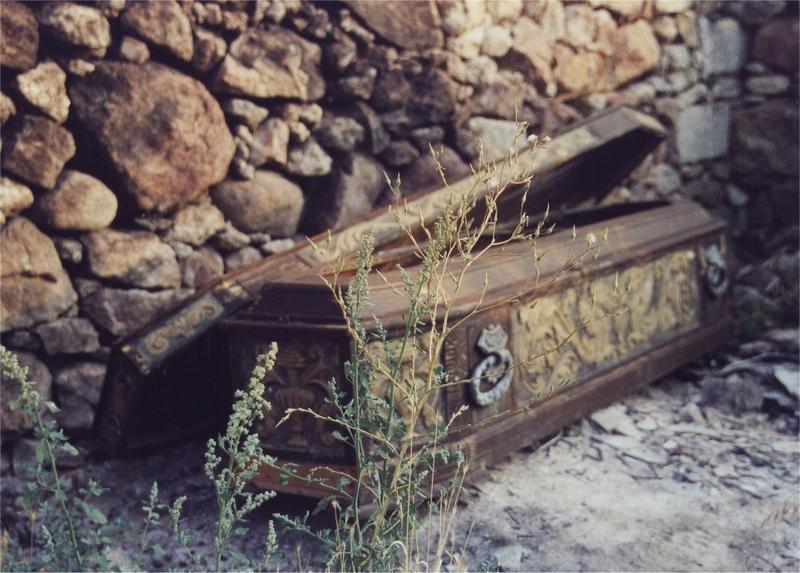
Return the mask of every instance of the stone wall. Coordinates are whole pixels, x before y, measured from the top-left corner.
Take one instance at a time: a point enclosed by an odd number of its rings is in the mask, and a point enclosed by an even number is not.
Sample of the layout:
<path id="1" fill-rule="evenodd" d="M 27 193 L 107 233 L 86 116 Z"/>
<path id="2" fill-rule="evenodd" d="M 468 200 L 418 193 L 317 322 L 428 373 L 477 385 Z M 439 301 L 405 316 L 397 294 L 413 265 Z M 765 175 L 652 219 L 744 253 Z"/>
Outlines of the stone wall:
<path id="1" fill-rule="evenodd" d="M 61 404 L 63 425 L 77 434 L 90 429 L 103 378 L 109 345 L 214 277 L 293 246 L 305 234 L 348 224 L 387 199 L 383 172 L 400 173 L 404 189 L 416 191 L 436 184 L 438 178 L 427 152 L 429 143 L 443 147 L 442 160 L 451 179 L 467 173 L 481 136 L 489 155 L 503 155 L 513 137 L 515 113 L 541 135 L 609 106 L 624 103 L 654 114 L 675 131 L 614 196 L 613 200 L 692 196 L 730 221 L 742 256 L 757 257 L 798 220 L 797 4 L 780 1 L 715 3 L 686 0 L 464 1 L 373 3 L 363 0 L 314 4 L 297 0 L 145 2 L 108 0 L 85 3 L 0 3 L 2 83 L 2 181 L 0 185 L 2 288 L 2 343 L 20 352 L 34 379 Z M 10 442 L 27 424 L 3 407 L 4 468 L 8 466 Z"/>

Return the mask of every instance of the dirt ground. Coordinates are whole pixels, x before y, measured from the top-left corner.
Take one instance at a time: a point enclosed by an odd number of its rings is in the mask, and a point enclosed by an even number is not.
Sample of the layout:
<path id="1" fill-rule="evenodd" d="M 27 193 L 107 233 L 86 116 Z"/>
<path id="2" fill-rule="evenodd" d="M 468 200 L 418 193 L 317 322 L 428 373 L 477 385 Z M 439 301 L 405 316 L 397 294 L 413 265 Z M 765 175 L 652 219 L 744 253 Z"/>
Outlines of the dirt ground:
<path id="1" fill-rule="evenodd" d="M 800 526 L 797 519 L 800 488 L 800 445 L 796 406 L 778 407 L 774 401 L 793 403 L 761 387 L 760 406 L 753 408 L 752 386 L 729 384 L 725 394 L 714 390 L 714 375 L 758 364 L 740 356 L 706 360 L 683 370 L 572 426 L 535 448 L 526 448 L 489 470 L 488 478 L 468 487 L 455 520 L 452 548 L 464 548 L 460 564 L 468 570 L 540 571 L 569 570 L 602 570 L 797 571 L 800 567 Z M 215 507 L 213 492 L 202 473 L 202 442 L 192 442 L 143 457 L 94 463 L 71 472 L 76 479 L 90 475 L 111 490 L 102 503 L 109 514 L 132 530 L 131 540 L 112 556 L 124 570 L 129 567 L 142 517 L 141 500 L 146 499 L 152 480 L 158 480 L 163 500 L 170 501 L 185 493 L 190 499 L 185 512 L 187 529 L 194 533 L 194 547 L 210 567 L 212 530 Z M 244 554 L 257 555 L 263 545 L 265 524 L 272 511 L 303 513 L 315 504 L 299 497 L 279 496 L 254 516 L 250 533 L 235 544 Z M 319 569 L 319 548 L 306 538 L 280 533 L 282 555 L 277 570 Z M 167 549 L 165 556 L 147 562 L 147 569 L 171 570 L 191 567 L 168 531 L 156 529 L 152 540 Z M 729 396 L 729 388 L 737 388 L 741 396 Z M 449 563 L 444 569 L 455 570 L 459 567 Z"/>

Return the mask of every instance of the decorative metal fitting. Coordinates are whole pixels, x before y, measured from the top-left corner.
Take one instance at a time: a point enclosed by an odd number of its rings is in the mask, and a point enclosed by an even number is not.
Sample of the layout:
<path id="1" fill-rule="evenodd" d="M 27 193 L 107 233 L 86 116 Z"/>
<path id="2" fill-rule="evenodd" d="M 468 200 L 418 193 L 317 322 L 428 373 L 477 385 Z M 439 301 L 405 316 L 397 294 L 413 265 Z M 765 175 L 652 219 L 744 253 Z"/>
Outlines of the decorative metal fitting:
<path id="1" fill-rule="evenodd" d="M 513 377 L 513 356 L 506 346 L 508 342 L 508 336 L 500 324 L 491 324 L 484 328 L 478 338 L 476 346 L 485 356 L 470 372 L 470 381 L 468 387 L 472 399 L 478 406 L 485 406 L 498 400 L 507 390 Z"/>
<path id="2" fill-rule="evenodd" d="M 726 293 L 729 284 L 729 280 L 725 262 L 718 246 L 715 244 L 707 248 L 705 252 L 706 271 L 705 274 L 707 289 L 716 297 L 720 297 Z"/>

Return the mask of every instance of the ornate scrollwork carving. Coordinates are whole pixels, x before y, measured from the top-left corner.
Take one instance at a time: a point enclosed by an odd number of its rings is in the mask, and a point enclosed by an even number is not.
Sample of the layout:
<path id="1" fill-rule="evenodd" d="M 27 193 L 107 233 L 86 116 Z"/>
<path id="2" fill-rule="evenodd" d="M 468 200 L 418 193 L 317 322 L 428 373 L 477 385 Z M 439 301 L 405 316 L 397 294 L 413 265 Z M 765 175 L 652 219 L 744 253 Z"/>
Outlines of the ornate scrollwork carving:
<path id="1" fill-rule="evenodd" d="M 677 330 L 698 323 L 700 307 L 700 282 L 697 275 L 695 250 L 687 249 L 670 253 L 648 262 L 623 270 L 618 276 L 606 275 L 537 299 L 535 306 L 521 304 L 514 314 L 511 327 L 514 356 L 523 366 L 520 370 L 521 384 L 533 399 L 544 399 L 564 387 L 579 382 L 587 373 L 612 365 Z M 631 284 L 629 293 L 620 292 L 621 285 Z"/>
<path id="2" fill-rule="evenodd" d="M 476 345 L 485 357 L 470 371 L 470 381 L 468 386 L 471 398 L 478 406 L 485 406 L 498 400 L 507 391 L 513 377 L 513 357 L 511 351 L 507 348 L 508 336 L 500 324 L 491 324 L 483 329 L 478 338 Z"/>

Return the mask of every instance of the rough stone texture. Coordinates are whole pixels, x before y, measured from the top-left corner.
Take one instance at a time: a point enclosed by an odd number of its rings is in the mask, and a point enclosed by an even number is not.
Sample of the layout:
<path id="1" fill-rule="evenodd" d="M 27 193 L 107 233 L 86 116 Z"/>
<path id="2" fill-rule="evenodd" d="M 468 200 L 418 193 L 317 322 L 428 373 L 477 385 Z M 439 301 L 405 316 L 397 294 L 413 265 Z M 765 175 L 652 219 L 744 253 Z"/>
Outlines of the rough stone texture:
<path id="1" fill-rule="evenodd" d="M 413 49 L 420 49 L 440 47 L 443 42 L 443 34 L 439 28 L 439 17 L 435 2 L 428 0 L 416 2 L 384 3 L 377 3 L 366 0 L 349 0 L 348 5 L 355 13 L 363 19 L 372 30 L 385 39 L 402 48 Z"/>
<path id="2" fill-rule="evenodd" d="M 7 177 L 0 177 L 0 225 L 4 224 L 7 218 L 24 210 L 31 206 L 34 200 L 31 190 L 26 186 L 16 182 Z"/>
<path id="3" fill-rule="evenodd" d="M 754 58 L 768 65 L 773 66 L 790 73 L 796 73 L 798 69 L 798 47 L 800 32 L 800 26 L 797 16 L 780 18 L 766 24 L 758 30 L 753 43 L 753 54 Z"/>
<path id="4" fill-rule="evenodd" d="M 599 54 L 588 52 L 576 52 L 572 48 L 562 45 L 557 45 L 554 51 L 554 55 L 556 64 L 553 73 L 560 87 L 566 92 L 578 94 L 603 81 L 604 69 L 604 60 Z"/>
<path id="5" fill-rule="evenodd" d="M 425 153 L 401 171 L 401 192 L 405 196 L 443 186 L 442 180 L 434 161 L 429 152 Z M 448 181 L 455 181 L 470 174 L 469 167 L 454 150 L 446 146 L 435 147 L 439 161 L 443 167 Z"/>
<path id="6" fill-rule="evenodd" d="M 42 342 L 45 350 L 49 355 L 62 354 L 79 354 L 96 352 L 100 347 L 98 333 L 90 321 L 84 318 L 74 318 L 66 317 L 39 326 L 34 330 Z"/>
<path id="7" fill-rule="evenodd" d="M 77 295 L 73 289 L 70 279 L 62 266 L 53 242 L 25 217 L 17 216 L 6 225 L 0 234 L 0 259 L 3 263 L 0 271 L 3 287 L 0 291 L 0 331 L 4 332 L 11 329 L 29 327 L 42 322 L 54 320 L 69 309 L 77 300 Z"/>
<path id="8" fill-rule="evenodd" d="M 226 181 L 212 189 L 211 193 L 213 200 L 238 229 L 248 232 L 266 232 L 281 236 L 292 236 L 296 231 L 304 203 L 303 193 L 297 185 L 278 174 L 270 171 L 256 170 L 254 178 L 248 181 Z"/>
<path id="9" fill-rule="evenodd" d="M 98 10 L 88 5 L 68 2 L 54 2 L 46 4 L 40 15 L 40 22 L 50 33 L 61 41 L 73 46 L 86 49 L 93 57 L 103 57 L 111 41 L 110 27 L 106 17 Z"/>
<path id="10" fill-rule="evenodd" d="M 124 36 L 120 43 L 118 52 L 121 59 L 134 63 L 144 63 L 150 59 L 150 52 L 146 43 L 138 39 L 131 36 Z"/>
<path id="11" fill-rule="evenodd" d="M 731 18 L 724 18 L 712 23 L 705 18 L 700 20 L 699 28 L 704 65 L 703 72 L 706 77 L 721 73 L 736 72 L 744 66 L 747 55 L 747 41 L 743 30 L 738 22 Z"/>
<path id="12" fill-rule="evenodd" d="M 272 161 L 280 165 L 286 165 L 288 158 L 288 150 L 290 135 L 290 130 L 288 124 L 280 118 L 271 118 L 260 125 L 253 134 L 253 138 L 250 149 L 250 163 L 256 167 L 263 165 L 268 162 Z"/>
<path id="13" fill-rule="evenodd" d="M 357 121 L 349 117 L 343 116 L 335 116 L 331 114 L 326 114 L 319 127 L 315 130 L 314 135 L 321 145 L 327 148 L 335 151 L 350 152 L 364 140 L 364 129 Z"/>
<path id="14" fill-rule="evenodd" d="M 165 212 L 191 200 L 208 187 L 224 178 L 234 153 L 234 144 L 218 103 L 199 82 L 158 64 L 100 63 L 93 75 L 75 82 L 70 91 L 74 109 L 84 126 L 110 161 L 123 186 L 141 209 Z"/>
<path id="15" fill-rule="evenodd" d="M 181 279 L 180 269 L 173 250 L 153 233 L 142 231 L 123 232 L 111 229 L 106 229 L 88 234 L 82 239 L 86 252 L 89 271 L 98 277 L 115 280 L 128 285 L 145 288 L 166 288 L 179 286 Z"/>
<path id="16" fill-rule="evenodd" d="M 259 106 L 248 100 L 239 98 L 232 98 L 223 103 L 223 111 L 236 121 L 244 124 L 252 131 L 256 129 L 268 116 L 270 112 L 266 108 Z"/>
<path id="17" fill-rule="evenodd" d="M 211 31 L 198 27 L 195 31 L 194 52 L 191 63 L 194 68 L 201 72 L 207 72 L 222 60 L 225 56 L 227 49 L 227 45 L 224 39 Z"/>
<path id="18" fill-rule="evenodd" d="M 128 2 L 120 20 L 125 28 L 156 46 L 164 48 L 177 57 L 184 61 L 191 60 L 194 50 L 191 23 L 175 0 L 161 0 L 156 2 L 140 2 L 136 1 Z"/>
<path id="19" fill-rule="evenodd" d="M 645 22 L 640 20 L 635 23 L 619 27 L 614 37 L 614 49 L 612 61 L 613 87 L 624 84 L 654 69 L 658 65 L 660 56 L 660 48 L 651 27 Z"/>
<path id="20" fill-rule="evenodd" d="M 484 161 L 491 161 L 499 160 L 508 155 L 511 148 L 522 149 L 527 145 L 524 134 L 517 135 L 517 126 L 515 122 L 506 120 L 500 120 L 483 117 L 474 117 L 467 121 L 466 125 L 457 132 L 457 141 L 459 149 L 471 162 L 478 159 L 482 145 Z"/>
<path id="21" fill-rule="evenodd" d="M 70 102 L 67 96 L 65 83 L 66 75 L 58 65 L 50 60 L 40 64 L 30 70 L 19 75 L 16 81 L 19 92 L 30 104 L 39 109 L 58 123 L 63 123 L 67 118 L 69 112 Z"/>
<path id="22" fill-rule="evenodd" d="M 770 96 L 771 95 L 778 95 L 786 92 L 790 85 L 790 81 L 787 76 L 779 75 L 767 75 L 765 76 L 758 76 L 749 78 L 746 82 L 745 86 L 748 91 L 760 95 Z"/>
<path id="23" fill-rule="evenodd" d="M 54 186 L 66 162 L 74 156 L 76 149 L 74 140 L 71 133 L 51 120 L 41 117 L 23 115 L 16 124 L 8 139 L 3 138 L 2 161 L 5 169 L 30 183 L 50 189 Z"/>
<path id="24" fill-rule="evenodd" d="M 88 174 L 72 170 L 65 170 L 61 175 L 54 189 L 43 194 L 37 202 L 37 207 L 50 227 L 61 230 L 89 231 L 102 229 L 110 225 L 116 216 L 118 204 L 116 196 L 104 183 Z"/>
<path id="25" fill-rule="evenodd" d="M 333 160 L 312 137 L 300 145 L 294 147 L 289 151 L 286 169 L 290 174 L 306 177 L 317 177 L 326 175 L 331 172 Z"/>
<path id="26" fill-rule="evenodd" d="M 105 287 L 94 290 L 81 299 L 81 310 L 98 325 L 117 337 L 126 335 L 131 333 L 151 320 L 159 313 L 165 310 L 184 298 L 184 292 L 173 290 L 153 292 L 137 289 L 125 290 Z"/>
<path id="27" fill-rule="evenodd" d="M 24 416 L 21 412 L 12 410 L 9 404 L 18 394 L 18 385 L 4 376 L 0 380 L 0 396 L 2 396 L 2 406 L 0 414 L 0 429 L 4 432 L 17 432 L 32 428 L 32 421 Z M 33 354 L 26 352 L 15 352 L 21 365 L 28 369 L 28 377 L 42 396 L 49 398 L 52 381 L 52 376 L 48 368 Z"/>
<path id="28" fill-rule="evenodd" d="M 0 35 L 4 39 L 0 44 L 0 66 L 20 70 L 26 70 L 35 67 L 39 43 L 38 25 L 35 17 L 29 8 L 20 2 L 3 2 L 0 12 Z"/>
<path id="29" fill-rule="evenodd" d="M 92 405 L 97 405 L 100 399 L 103 383 L 106 373 L 107 368 L 104 364 L 95 362 L 79 362 L 79 363 L 69 366 L 61 370 L 56 374 L 54 382 L 59 392 L 67 391 L 85 400 Z"/>
<path id="30" fill-rule="evenodd" d="M 589 0 L 590 5 L 594 7 L 603 7 L 621 16 L 628 18 L 632 18 L 638 16 L 641 12 L 644 4 L 644 0 Z"/>
<path id="31" fill-rule="evenodd" d="M 240 268 L 253 264 L 259 261 L 263 258 L 259 250 L 253 247 L 248 246 L 240 249 L 232 253 L 225 258 L 225 271 L 228 273 L 232 272 Z"/>
<path id="32" fill-rule="evenodd" d="M 797 105 L 792 100 L 770 100 L 751 108 L 740 109 L 733 114 L 731 154 L 733 171 L 747 176 L 748 183 L 752 186 L 764 186 L 764 177 L 771 177 L 778 174 L 792 177 L 795 181 L 800 170 L 798 164 L 798 129 L 800 129 Z"/>
<path id="33" fill-rule="evenodd" d="M 711 104 L 689 107 L 679 114 L 676 125 L 676 141 L 678 153 L 681 163 L 690 163 L 722 156 L 728 152 L 729 140 L 730 113 L 728 104 Z"/>
<path id="34" fill-rule="evenodd" d="M 220 254 L 208 247 L 204 247 L 193 253 L 181 261 L 183 280 L 184 286 L 188 288 L 198 288 L 219 277 L 224 273 L 224 261 Z"/>
<path id="35" fill-rule="evenodd" d="M 321 51 L 318 46 L 283 28 L 272 26 L 265 30 L 253 29 L 240 36 L 231 45 L 229 51 L 217 73 L 215 81 L 216 89 L 222 92 L 264 98 L 284 97 L 312 101 L 323 97 L 325 84 L 319 71 Z"/>
<path id="36" fill-rule="evenodd" d="M 403 140 L 401 141 L 396 141 L 389 145 L 381 154 L 381 158 L 384 163 L 392 167 L 400 167 L 409 164 L 420 155 L 419 151 L 414 145 L 407 141 Z"/>
<path id="37" fill-rule="evenodd" d="M 330 183 L 320 190 L 315 205 L 318 210 L 310 215 L 309 223 L 317 231 L 342 228 L 358 221 L 370 210 L 380 196 L 387 188 L 382 166 L 365 154 L 355 153 L 338 162 Z"/>
<path id="38" fill-rule="evenodd" d="M 175 214 L 173 227 L 165 234 L 165 241 L 176 241 L 196 246 L 202 245 L 212 236 L 225 228 L 225 220 L 223 214 L 207 198 L 197 204 L 188 205 L 180 210 Z"/>
<path id="39" fill-rule="evenodd" d="M 13 101 L 8 96 L 1 92 L 0 93 L 0 125 L 4 124 L 4 123 L 16 113 L 16 107 Z"/>

